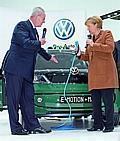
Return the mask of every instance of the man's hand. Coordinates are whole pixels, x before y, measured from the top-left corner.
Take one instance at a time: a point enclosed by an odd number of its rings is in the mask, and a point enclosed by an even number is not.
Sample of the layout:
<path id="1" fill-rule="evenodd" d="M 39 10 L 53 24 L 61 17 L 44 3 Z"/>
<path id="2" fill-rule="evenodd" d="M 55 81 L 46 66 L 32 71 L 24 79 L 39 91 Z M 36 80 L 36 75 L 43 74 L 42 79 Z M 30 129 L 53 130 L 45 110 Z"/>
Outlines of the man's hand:
<path id="1" fill-rule="evenodd" d="M 55 55 L 51 55 L 51 57 L 50 61 L 55 62 L 53 63 L 58 63 L 58 61 Z"/>
<path id="2" fill-rule="evenodd" d="M 44 45 L 46 43 L 46 39 L 45 38 L 41 38 L 40 41 L 41 45 Z"/>

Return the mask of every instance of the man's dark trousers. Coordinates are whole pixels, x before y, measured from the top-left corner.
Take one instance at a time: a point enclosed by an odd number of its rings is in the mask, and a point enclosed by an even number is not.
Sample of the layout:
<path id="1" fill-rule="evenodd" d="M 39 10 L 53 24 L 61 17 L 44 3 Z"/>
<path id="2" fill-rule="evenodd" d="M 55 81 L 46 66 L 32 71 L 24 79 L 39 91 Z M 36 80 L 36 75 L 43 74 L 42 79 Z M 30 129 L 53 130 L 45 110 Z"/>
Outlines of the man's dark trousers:
<path id="1" fill-rule="evenodd" d="M 23 120 L 25 125 L 25 129 L 29 130 L 29 131 L 34 129 L 38 127 L 40 127 L 40 125 L 37 119 L 34 115 L 34 90 L 33 83 L 26 80 L 23 77 L 5 72 L 6 80 L 6 89 L 8 105 L 9 118 L 10 122 L 11 132 L 19 131 L 19 130 L 23 129 L 23 128 L 19 122 L 18 123 L 19 116 L 18 112 L 19 108 L 20 107 L 22 115 Z"/>

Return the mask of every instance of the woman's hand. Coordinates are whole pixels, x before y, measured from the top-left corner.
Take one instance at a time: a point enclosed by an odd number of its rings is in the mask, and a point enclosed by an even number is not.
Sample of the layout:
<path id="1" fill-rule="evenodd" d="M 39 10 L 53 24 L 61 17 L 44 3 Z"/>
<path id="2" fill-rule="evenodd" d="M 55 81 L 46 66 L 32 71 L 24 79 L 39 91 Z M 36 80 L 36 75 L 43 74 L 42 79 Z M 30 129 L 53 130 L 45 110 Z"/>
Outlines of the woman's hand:
<path id="1" fill-rule="evenodd" d="M 92 48 L 94 43 L 91 39 L 90 40 L 89 38 L 86 42 L 86 44 L 91 46 Z"/>

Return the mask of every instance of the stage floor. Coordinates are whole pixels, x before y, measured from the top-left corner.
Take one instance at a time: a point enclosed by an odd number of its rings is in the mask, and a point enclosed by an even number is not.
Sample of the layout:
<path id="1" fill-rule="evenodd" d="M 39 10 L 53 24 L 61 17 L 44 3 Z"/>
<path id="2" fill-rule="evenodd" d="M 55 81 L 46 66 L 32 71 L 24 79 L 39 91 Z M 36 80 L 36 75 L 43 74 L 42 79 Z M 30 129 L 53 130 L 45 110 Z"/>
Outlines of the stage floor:
<path id="1" fill-rule="evenodd" d="M 51 133 L 45 134 L 39 134 L 24 136 L 14 136 L 10 134 L 10 130 L 9 126 L 8 115 L 7 111 L 2 111 L 4 112 L 0 112 L 0 141 L 38 141 L 114 141 L 120 141 L 120 126 L 115 127 L 115 129 L 113 132 L 109 133 L 103 133 L 102 131 L 88 132 L 86 129 L 92 125 L 91 117 L 89 117 L 86 119 L 83 118 L 74 120 L 75 119 L 70 120 L 66 119 L 62 119 L 52 118 L 54 119 L 48 118 L 44 118 L 40 119 L 41 125 L 46 128 L 52 128 L 53 131 Z"/>

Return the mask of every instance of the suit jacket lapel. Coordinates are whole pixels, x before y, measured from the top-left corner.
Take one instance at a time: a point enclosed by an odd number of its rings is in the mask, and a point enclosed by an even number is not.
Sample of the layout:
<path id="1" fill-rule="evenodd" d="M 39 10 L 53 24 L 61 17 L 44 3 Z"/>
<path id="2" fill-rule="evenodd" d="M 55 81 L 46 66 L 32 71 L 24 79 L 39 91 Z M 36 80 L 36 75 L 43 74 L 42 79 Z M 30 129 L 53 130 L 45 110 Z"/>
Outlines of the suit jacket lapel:
<path id="1" fill-rule="evenodd" d="M 93 37 L 93 42 L 97 42 L 95 41 L 101 36 L 102 32 L 102 29 L 100 32 L 96 37 L 96 39 L 94 35 Z"/>

